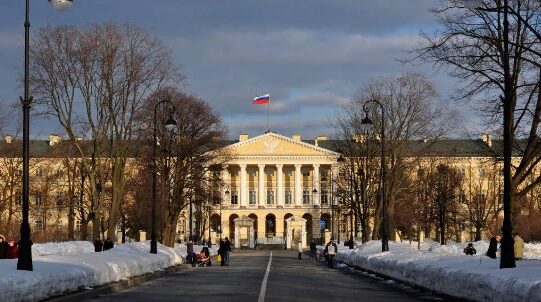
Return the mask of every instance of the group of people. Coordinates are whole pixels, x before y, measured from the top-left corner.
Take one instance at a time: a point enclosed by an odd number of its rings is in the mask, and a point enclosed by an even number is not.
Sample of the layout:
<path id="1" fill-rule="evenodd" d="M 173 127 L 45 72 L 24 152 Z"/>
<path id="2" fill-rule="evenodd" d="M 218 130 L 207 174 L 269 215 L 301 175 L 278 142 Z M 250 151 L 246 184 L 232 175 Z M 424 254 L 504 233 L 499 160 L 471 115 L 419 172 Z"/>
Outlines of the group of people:
<path id="1" fill-rule="evenodd" d="M 220 255 L 221 261 L 221 266 L 229 266 L 229 255 L 232 249 L 231 247 L 231 243 L 228 238 L 229 237 L 225 237 L 225 239 L 221 239 L 220 241 L 218 253 Z"/>
<path id="2" fill-rule="evenodd" d="M 524 240 L 520 237 L 518 233 L 514 233 L 513 237 L 514 243 L 514 252 L 515 260 L 522 260 L 524 253 Z M 486 255 L 491 258 L 496 259 L 497 255 L 496 256 L 499 246 L 501 240 L 501 236 L 495 236 L 490 239 L 489 246 L 488 251 L 487 249 Z M 472 256 L 476 254 L 476 249 L 474 248 L 472 243 L 468 243 L 467 247 L 463 250 L 466 255 L 472 255 Z"/>
<path id="3" fill-rule="evenodd" d="M 103 241 L 98 237 L 94 239 L 93 243 L 95 251 L 95 252 L 99 252 L 106 251 L 113 248 L 114 246 L 114 242 L 110 239 L 112 238 L 107 238 L 105 239 L 107 240 Z"/>
<path id="4" fill-rule="evenodd" d="M 7 241 L 4 235 L 0 235 L 0 259 L 17 259 L 19 254 L 19 248 L 17 243 L 13 240 L 11 240 Z"/>

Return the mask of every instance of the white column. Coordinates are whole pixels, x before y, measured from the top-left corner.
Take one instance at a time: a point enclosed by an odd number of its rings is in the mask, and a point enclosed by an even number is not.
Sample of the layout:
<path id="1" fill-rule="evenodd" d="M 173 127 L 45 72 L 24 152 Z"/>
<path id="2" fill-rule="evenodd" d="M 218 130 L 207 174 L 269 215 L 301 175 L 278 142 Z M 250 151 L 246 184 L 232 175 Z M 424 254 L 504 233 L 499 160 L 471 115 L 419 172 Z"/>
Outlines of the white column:
<path id="1" fill-rule="evenodd" d="M 302 191 L 301 174 L 301 170 L 302 164 L 295 164 L 295 184 L 294 182 L 295 188 L 295 206 L 302 206 Z"/>
<path id="2" fill-rule="evenodd" d="M 264 168 L 265 170 L 265 164 L 258 164 L 259 171 L 258 174 L 258 193 L 259 191 L 258 198 L 258 203 L 260 207 L 264 207 L 266 198 L 265 191 L 265 173 Z"/>
<path id="3" fill-rule="evenodd" d="M 244 207 L 246 207 L 248 203 L 247 200 L 247 175 L 246 171 L 247 165 L 245 164 L 240 164 L 241 173 L 240 176 L 240 187 L 241 185 L 240 194 L 240 205 Z"/>
<path id="4" fill-rule="evenodd" d="M 318 164 L 313 164 L 313 184 L 314 188 L 317 192 L 313 197 L 313 205 L 318 206 L 320 205 L 320 196 L 321 192 L 320 183 L 320 173 L 319 169 L 320 165 Z"/>
<path id="5" fill-rule="evenodd" d="M 283 164 L 278 164 L 276 165 L 277 181 L 277 187 L 276 198 L 277 206 L 283 206 L 284 204 L 283 200 L 284 196 L 283 185 L 283 173 L 282 168 L 283 170 Z"/>
<path id="6" fill-rule="evenodd" d="M 221 178 L 223 182 L 224 186 L 222 190 L 222 206 L 227 205 L 228 205 L 230 201 L 229 196 L 228 197 L 226 193 L 224 192 L 229 191 L 231 195 L 232 185 L 230 179 L 230 174 L 228 170 L 229 165 L 224 165 L 223 169 L 221 172 Z"/>

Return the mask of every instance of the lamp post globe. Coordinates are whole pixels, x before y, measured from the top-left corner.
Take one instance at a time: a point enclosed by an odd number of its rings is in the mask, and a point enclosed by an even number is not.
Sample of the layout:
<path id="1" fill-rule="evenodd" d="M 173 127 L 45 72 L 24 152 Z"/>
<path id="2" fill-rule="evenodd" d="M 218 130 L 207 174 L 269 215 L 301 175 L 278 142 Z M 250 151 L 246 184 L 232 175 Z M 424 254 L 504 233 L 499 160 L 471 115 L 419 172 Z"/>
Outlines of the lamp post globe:
<path id="1" fill-rule="evenodd" d="M 73 0 L 48 0 L 49 4 L 57 11 L 61 12 L 64 11 L 68 9 L 72 6 L 73 2 Z"/>
<path id="2" fill-rule="evenodd" d="M 374 124 L 371 119 L 367 116 L 361 121 L 360 128 L 361 132 L 366 135 L 368 135 L 372 133 L 374 129 Z"/>
<path id="3" fill-rule="evenodd" d="M 171 116 L 166 120 L 165 125 L 166 130 L 170 131 L 174 131 L 175 130 L 177 126 L 177 122 L 174 120 L 172 116 Z"/>

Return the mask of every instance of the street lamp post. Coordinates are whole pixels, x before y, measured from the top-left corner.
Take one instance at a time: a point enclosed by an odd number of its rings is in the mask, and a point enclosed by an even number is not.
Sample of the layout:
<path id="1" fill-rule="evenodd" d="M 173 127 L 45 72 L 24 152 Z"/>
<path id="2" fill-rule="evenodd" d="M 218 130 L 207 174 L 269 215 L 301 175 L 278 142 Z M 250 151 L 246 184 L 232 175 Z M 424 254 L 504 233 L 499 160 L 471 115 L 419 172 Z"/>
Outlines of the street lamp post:
<path id="1" fill-rule="evenodd" d="M 512 148 L 514 137 L 514 121 L 512 83 L 509 59 L 509 24 L 508 20 L 509 8 L 509 0 L 503 0 L 503 7 L 499 8 L 503 8 L 503 53 L 504 95 L 502 99 L 503 103 L 503 176 L 504 180 L 503 193 L 503 207 L 504 217 L 502 229 L 501 250 L 500 268 L 512 268 L 516 267 L 514 255 L 514 240 L 512 236 L 511 211 L 512 191 L 512 177 L 511 170 Z M 465 7 L 470 9 L 485 10 L 482 6 L 483 0 L 463 0 Z M 522 18 L 517 18 L 518 22 L 522 22 Z"/>
<path id="2" fill-rule="evenodd" d="M 212 247 L 211 232 L 211 218 L 212 208 L 212 204 L 209 204 L 208 209 L 209 213 L 208 214 L 208 224 L 209 234 L 207 245 L 210 249 Z"/>
<path id="3" fill-rule="evenodd" d="M 366 116 L 361 122 L 361 126 L 365 133 L 369 133 L 373 131 L 374 124 L 368 116 L 368 110 L 367 106 L 369 103 L 373 103 L 379 106 L 381 111 L 381 156 L 380 179 L 380 192 L 382 208 L 382 251 L 384 252 L 389 250 L 388 241 L 389 240 L 387 223 L 388 225 L 387 208 L 387 204 L 385 188 L 386 165 L 385 162 L 385 112 L 384 107 L 378 100 L 373 99 L 364 103 L 363 108 Z"/>
<path id="4" fill-rule="evenodd" d="M 222 226 L 222 203 L 220 203 L 220 241 L 222 238 L 223 229 Z M 225 192 L 226 198 L 227 201 L 228 197 L 230 194 L 229 190 L 226 190 Z"/>
<path id="5" fill-rule="evenodd" d="M 156 104 L 154 108 L 153 131 L 153 154 L 152 187 L 152 224 L 150 249 L 150 253 L 157 254 L 156 225 L 155 227 L 156 213 L 156 186 L 157 170 L 156 157 L 157 135 L 157 111 L 158 107 L 162 104 L 169 104 L 172 108 L 171 113 L 169 117 L 165 123 L 165 127 L 167 131 L 172 131 L 177 127 L 177 123 L 172 116 L 176 109 L 174 105 L 168 100 L 161 100 Z"/>
<path id="6" fill-rule="evenodd" d="M 25 0 L 25 19 L 24 26 L 25 30 L 24 53 L 24 95 L 20 99 L 23 111 L 23 165 L 22 204 L 22 220 L 20 228 L 19 255 L 17 265 L 17 270 L 33 271 L 32 255 L 31 250 L 32 242 L 30 238 L 31 232 L 29 222 L 29 139 L 30 109 L 33 99 L 30 95 L 29 90 L 29 67 L 30 35 L 30 28 L 29 13 L 30 5 L 29 0 Z M 73 0 L 49 0 L 49 2 L 57 11 L 61 11 L 65 10 L 71 6 Z"/>

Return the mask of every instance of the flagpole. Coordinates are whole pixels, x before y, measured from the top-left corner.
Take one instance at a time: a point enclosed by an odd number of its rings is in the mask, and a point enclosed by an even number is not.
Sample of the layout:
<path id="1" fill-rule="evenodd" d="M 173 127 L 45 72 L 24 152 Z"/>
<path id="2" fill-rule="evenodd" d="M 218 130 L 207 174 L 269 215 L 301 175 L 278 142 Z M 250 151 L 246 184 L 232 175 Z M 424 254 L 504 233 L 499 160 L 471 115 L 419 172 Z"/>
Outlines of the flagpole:
<path id="1" fill-rule="evenodd" d="M 270 99 L 268 103 L 267 102 L 268 108 L 268 131 L 266 132 L 270 132 Z"/>

